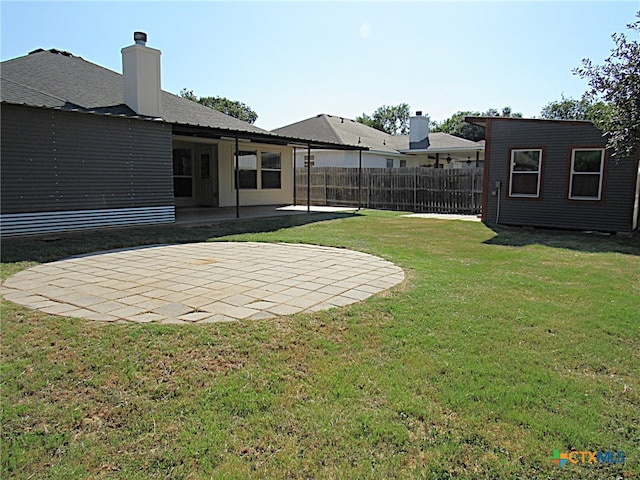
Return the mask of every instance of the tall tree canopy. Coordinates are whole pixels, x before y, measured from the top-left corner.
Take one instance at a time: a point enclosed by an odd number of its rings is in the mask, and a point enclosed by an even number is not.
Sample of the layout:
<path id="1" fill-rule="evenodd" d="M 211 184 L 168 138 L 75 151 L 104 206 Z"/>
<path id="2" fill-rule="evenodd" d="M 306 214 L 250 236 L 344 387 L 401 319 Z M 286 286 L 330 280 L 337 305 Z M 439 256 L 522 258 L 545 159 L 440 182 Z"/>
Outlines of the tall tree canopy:
<path id="1" fill-rule="evenodd" d="M 521 119 L 522 113 L 512 112 L 511 107 L 504 107 L 500 113 L 497 109 L 491 108 L 485 112 L 469 111 L 461 111 L 457 112 L 447 119 L 439 123 L 435 121 L 429 130 L 433 132 L 443 132 L 473 141 L 485 140 L 485 129 L 479 126 L 470 124 L 464 121 L 465 117 L 470 116 L 516 117 Z"/>
<path id="2" fill-rule="evenodd" d="M 580 99 L 567 98 L 562 95 L 561 100 L 548 103 L 541 111 L 540 117 L 544 119 L 569 120 L 589 120 L 595 123 L 602 117 L 608 115 L 610 110 L 607 104 L 601 101 L 597 101 L 591 98 L 584 97 Z"/>
<path id="3" fill-rule="evenodd" d="M 589 99 L 602 99 L 609 106 L 609 114 L 596 119 L 594 123 L 604 132 L 609 135 L 608 146 L 612 148 L 616 155 L 626 156 L 631 154 L 640 143 L 640 43 L 636 40 L 629 40 L 623 33 L 611 35 L 615 45 L 610 56 L 605 60 L 603 65 L 595 65 L 588 59 L 583 59 L 582 66 L 574 70 L 575 74 L 588 79 L 590 88 L 584 96 Z M 640 10 L 636 14 L 639 20 L 626 26 L 631 30 L 640 33 Z"/>
<path id="4" fill-rule="evenodd" d="M 197 97 L 192 90 L 188 90 L 185 88 L 180 91 L 179 95 L 184 98 L 191 100 L 231 116 L 252 124 L 256 121 L 258 117 L 257 113 L 244 103 L 237 101 L 230 100 L 224 97 Z"/>
<path id="5" fill-rule="evenodd" d="M 410 109 L 409 105 L 404 102 L 396 106 L 381 106 L 370 116 L 364 113 L 360 116 L 356 117 L 356 121 L 393 135 L 403 135 L 409 133 L 409 125 Z"/>

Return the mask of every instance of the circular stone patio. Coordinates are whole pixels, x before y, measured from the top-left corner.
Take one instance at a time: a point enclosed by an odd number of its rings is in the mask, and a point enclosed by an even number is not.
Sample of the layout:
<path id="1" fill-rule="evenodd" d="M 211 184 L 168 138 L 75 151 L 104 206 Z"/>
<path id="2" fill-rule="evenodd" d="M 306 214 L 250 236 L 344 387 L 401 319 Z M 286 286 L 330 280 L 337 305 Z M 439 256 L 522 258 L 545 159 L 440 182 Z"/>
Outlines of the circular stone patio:
<path id="1" fill-rule="evenodd" d="M 145 247 L 98 253 L 35 266 L 18 273 L 5 281 L 1 291 L 7 300 L 51 314 L 85 318 L 89 320 L 173 323 L 199 323 L 253 319 L 263 319 L 302 312 L 311 312 L 354 303 L 402 282 L 404 278 L 404 271 L 392 263 L 375 256 L 350 250 L 311 245 L 246 242 L 210 242 L 190 244 Z"/>

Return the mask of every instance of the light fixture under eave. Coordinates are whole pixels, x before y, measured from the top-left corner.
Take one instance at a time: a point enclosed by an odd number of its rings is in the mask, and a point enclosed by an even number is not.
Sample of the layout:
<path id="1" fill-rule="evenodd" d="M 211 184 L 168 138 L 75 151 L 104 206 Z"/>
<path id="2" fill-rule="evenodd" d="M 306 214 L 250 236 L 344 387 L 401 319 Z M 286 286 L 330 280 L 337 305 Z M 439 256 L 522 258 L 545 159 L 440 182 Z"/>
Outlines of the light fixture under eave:
<path id="1" fill-rule="evenodd" d="M 449 163 L 450 164 L 452 160 L 452 158 L 448 155 L 446 159 L 447 163 Z"/>

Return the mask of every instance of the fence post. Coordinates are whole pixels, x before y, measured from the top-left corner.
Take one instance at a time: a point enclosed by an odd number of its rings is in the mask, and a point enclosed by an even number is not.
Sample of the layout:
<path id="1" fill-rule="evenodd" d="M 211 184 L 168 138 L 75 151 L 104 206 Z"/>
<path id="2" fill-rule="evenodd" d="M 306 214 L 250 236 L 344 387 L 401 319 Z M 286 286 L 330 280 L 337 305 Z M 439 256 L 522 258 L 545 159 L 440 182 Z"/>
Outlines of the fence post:
<path id="1" fill-rule="evenodd" d="M 471 172 L 471 214 L 475 214 L 475 174 L 476 172 L 474 168 Z"/>
<path id="2" fill-rule="evenodd" d="M 325 206 L 329 205 L 328 204 L 327 184 L 327 169 L 324 169 L 324 190 Z"/>
<path id="3" fill-rule="evenodd" d="M 308 156 L 307 167 L 307 213 L 310 213 L 311 209 L 310 207 L 311 199 L 311 145 L 312 144 L 308 143 L 307 156 Z"/>
<path id="4" fill-rule="evenodd" d="M 413 188 L 413 209 L 414 213 L 416 212 L 417 208 L 417 179 L 418 175 L 417 171 L 417 167 L 414 167 L 414 172 L 413 178 L 414 176 Z"/>

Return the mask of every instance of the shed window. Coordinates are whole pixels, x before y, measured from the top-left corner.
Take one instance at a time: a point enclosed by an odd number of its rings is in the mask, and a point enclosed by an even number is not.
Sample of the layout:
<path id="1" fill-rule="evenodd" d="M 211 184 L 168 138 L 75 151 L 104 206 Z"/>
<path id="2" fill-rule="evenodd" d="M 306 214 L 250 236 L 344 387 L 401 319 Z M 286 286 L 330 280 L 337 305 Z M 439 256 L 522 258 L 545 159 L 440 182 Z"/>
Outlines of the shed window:
<path id="1" fill-rule="evenodd" d="M 602 185 L 604 162 L 604 148 L 593 148 L 591 149 L 573 149 L 571 159 L 571 173 L 569 189 L 569 198 L 576 200 L 600 200 L 602 192 Z"/>
<path id="2" fill-rule="evenodd" d="M 281 189 L 281 157 L 280 153 L 274 152 L 261 152 L 261 185 L 263 189 Z"/>
<path id="3" fill-rule="evenodd" d="M 510 180 L 509 191 L 509 195 L 513 197 L 523 197 L 538 198 L 540 195 L 540 183 L 542 160 L 542 149 L 514 149 L 511 153 Z"/>
<path id="4" fill-rule="evenodd" d="M 393 168 L 394 166 L 394 160 L 391 158 L 387 158 L 386 161 L 386 168 Z"/>

